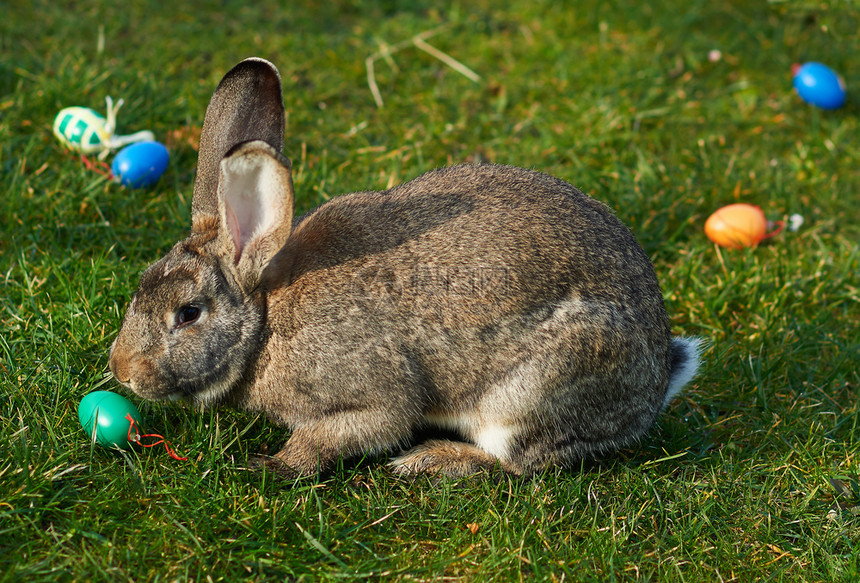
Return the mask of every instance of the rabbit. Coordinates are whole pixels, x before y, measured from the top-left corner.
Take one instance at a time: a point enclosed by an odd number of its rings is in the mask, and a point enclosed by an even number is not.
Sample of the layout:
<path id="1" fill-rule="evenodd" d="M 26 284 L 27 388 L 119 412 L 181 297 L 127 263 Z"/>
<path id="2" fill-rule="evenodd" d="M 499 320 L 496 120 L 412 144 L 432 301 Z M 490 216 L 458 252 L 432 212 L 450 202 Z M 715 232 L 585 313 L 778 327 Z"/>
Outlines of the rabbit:
<path id="1" fill-rule="evenodd" d="M 145 399 L 182 399 L 202 408 L 220 404 L 261 413 L 292 430 L 282 449 L 259 463 L 285 477 L 311 476 L 331 469 L 336 460 L 366 453 L 389 453 L 410 443 L 417 431 L 436 427 L 462 439 L 428 439 L 390 461 L 394 474 L 462 477 L 497 471 L 520 476 L 606 454 L 639 440 L 699 367 L 701 340 L 673 335 L 654 268 L 635 237 L 607 207 L 564 181 L 536 171 L 496 164 L 459 165 L 433 170 L 387 191 L 341 194 L 295 220 L 291 162 L 283 156 L 285 116 L 279 71 L 265 59 L 251 58 L 238 63 L 220 82 L 206 110 L 193 193 L 190 234 L 144 272 L 110 352 L 110 369 L 119 383 Z"/>

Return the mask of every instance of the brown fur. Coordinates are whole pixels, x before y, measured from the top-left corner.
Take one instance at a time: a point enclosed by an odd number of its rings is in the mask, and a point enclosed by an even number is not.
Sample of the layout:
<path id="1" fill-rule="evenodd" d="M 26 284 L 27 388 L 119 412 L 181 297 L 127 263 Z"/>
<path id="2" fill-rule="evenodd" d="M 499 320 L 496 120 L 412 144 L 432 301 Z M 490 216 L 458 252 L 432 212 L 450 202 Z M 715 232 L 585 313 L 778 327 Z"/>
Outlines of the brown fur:
<path id="1" fill-rule="evenodd" d="M 294 221 L 289 162 L 280 155 L 284 118 L 276 69 L 260 59 L 240 63 L 219 86 L 206 113 L 192 213 L 193 234 L 145 272 L 112 351 L 111 368 L 119 381 L 146 398 L 180 396 L 203 405 L 219 402 L 264 413 L 294 430 L 284 448 L 263 463 L 286 475 L 306 475 L 330 468 L 337 457 L 391 449 L 409 441 L 416 429 L 436 425 L 459 432 L 467 443 L 434 440 L 392 462 L 399 473 L 435 472 L 458 477 L 496 466 L 518 475 L 609 451 L 642 437 L 670 397 L 694 374 L 698 359 L 695 340 L 674 339 L 653 268 L 635 238 L 607 208 L 564 181 L 533 171 L 499 165 L 465 165 L 435 170 L 385 192 L 358 192 L 336 198 Z M 193 322 L 183 321 L 196 310 L 200 313 Z"/>

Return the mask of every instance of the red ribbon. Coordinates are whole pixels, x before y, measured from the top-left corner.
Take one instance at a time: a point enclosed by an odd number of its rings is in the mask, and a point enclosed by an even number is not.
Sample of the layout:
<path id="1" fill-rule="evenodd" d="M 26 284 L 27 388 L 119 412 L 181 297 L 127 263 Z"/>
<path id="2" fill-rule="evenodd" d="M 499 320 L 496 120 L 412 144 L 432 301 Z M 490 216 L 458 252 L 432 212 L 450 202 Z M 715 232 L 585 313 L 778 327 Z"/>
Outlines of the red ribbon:
<path id="1" fill-rule="evenodd" d="M 130 423 L 128 434 L 128 438 L 129 442 L 133 442 L 145 448 L 153 447 L 163 443 L 169 455 L 173 458 L 179 461 L 184 461 L 188 459 L 187 457 L 179 457 L 172 449 L 169 442 L 163 436 L 156 434 L 144 434 L 142 435 L 136 432 L 134 436 L 132 434 L 135 425 L 135 421 L 131 415 L 127 413 L 126 418 Z M 158 441 L 148 444 L 141 443 L 141 438 L 157 438 Z"/>
<path id="2" fill-rule="evenodd" d="M 110 180 L 114 180 L 115 176 L 113 175 L 111 167 L 106 162 L 100 161 L 93 162 L 81 153 L 80 158 L 86 168 L 106 177 Z"/>

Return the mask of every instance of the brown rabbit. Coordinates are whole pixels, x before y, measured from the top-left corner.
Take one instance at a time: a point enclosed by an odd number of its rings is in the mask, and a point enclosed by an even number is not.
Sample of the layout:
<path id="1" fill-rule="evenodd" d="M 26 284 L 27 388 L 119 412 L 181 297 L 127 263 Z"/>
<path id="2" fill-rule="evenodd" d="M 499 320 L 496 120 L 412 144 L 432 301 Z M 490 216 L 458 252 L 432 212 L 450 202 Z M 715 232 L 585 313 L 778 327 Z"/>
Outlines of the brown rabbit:
<path id="1" fill-rule="evenodd" d="M 118 381 L 146 399 L 183 398 L 201 406 L 220 403 L 263 413 L 293 430 L 288 442 L 265 463 L 285 475 L 306 475 L 330 468 L 337 457 L 390 449 L 409 441 L 414 431 L 431 425 L 456 431 L 464 441 L 428 441 L 391 462 L 398 473 L 430 472 L 459 477 L 498 466 L 517 475 L 607 452 L 637 440 L 650 428 L 659 412 L 697 371 L 699 341 L 673 337 L 653 266 L 628 229 L 605 207 L 564 181 L 533 171 L 500 165 L 464 165 L 435 170 L 385 192 L 360 192 L 339 196 L 294 221 L 290 162 L 281 155 L 285 126 L 279 73 L 267 60 L 247 59 L 230 71 L 218 86 L 206 112 L 193 197 L 191 234 L 144 273 L 111 352 L 110 367 Z"/>

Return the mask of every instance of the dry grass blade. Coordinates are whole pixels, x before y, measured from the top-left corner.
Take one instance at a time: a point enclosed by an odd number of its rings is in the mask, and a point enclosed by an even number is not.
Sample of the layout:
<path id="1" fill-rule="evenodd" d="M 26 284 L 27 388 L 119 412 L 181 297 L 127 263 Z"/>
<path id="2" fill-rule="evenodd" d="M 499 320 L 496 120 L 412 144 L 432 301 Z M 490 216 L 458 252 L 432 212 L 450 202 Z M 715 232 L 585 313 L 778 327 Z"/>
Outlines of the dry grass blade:
<path id="1" fill-rule="evenodd" d="M 368 85 L 378 109 L 384 107 L 384 101 L 376 81 L 375 62 L 380 59 L 384 59 L 393 65 L 393 54 L 410 46 L 414 46 L 437 59 L 472 81 L 478 83 L 481 77 L 471 69 L 456 59 L 427 43 L 426 39 L 436 35 L 445 30 L 448 26 L 442 26 L 417 34 L 408 40 L 392 45 L 383 44 L 381 49 L 366 58 L 365 63 Z"/>

